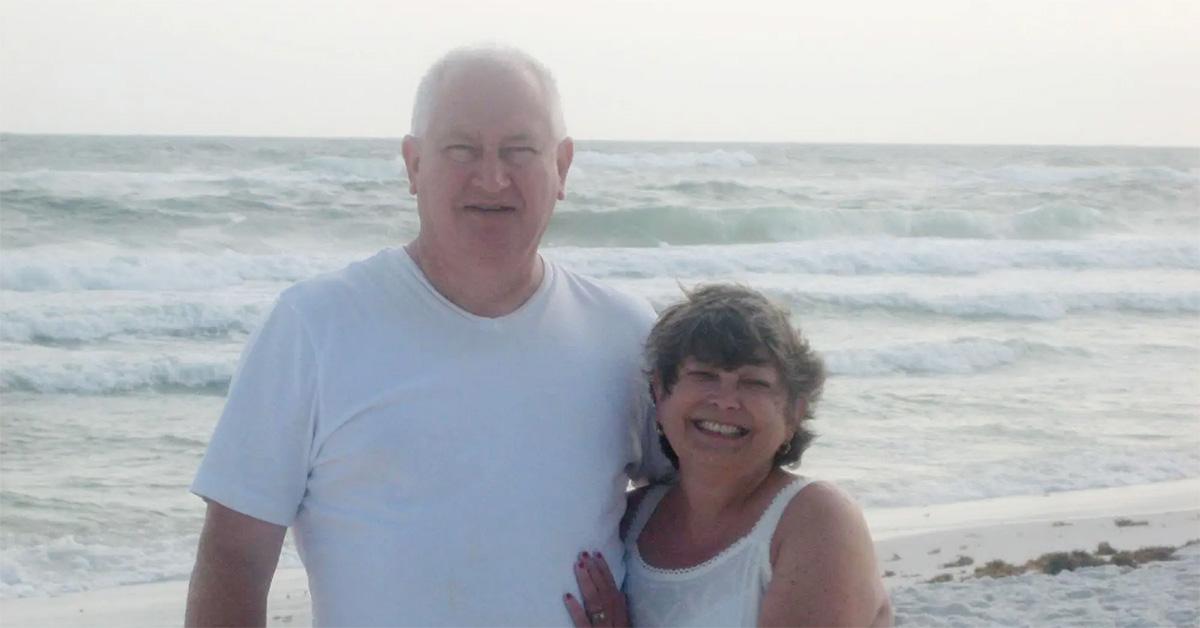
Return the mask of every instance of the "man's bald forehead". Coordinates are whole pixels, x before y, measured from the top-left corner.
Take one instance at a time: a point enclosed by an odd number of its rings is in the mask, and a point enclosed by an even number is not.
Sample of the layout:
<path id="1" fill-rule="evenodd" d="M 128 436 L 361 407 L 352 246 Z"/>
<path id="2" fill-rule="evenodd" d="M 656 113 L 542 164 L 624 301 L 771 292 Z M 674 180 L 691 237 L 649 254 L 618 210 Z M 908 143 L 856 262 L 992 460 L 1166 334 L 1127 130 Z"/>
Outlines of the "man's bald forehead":
<path id="1" fill-rule="evenodd" d="M 555 79 L 548 69 L 535 58 L 516 48 L 498 46 L 460 47 L 449 52 L 433 64 L 422 79 L 415 100 L 412 119 L 412 135 L 419 137 L 425 133 L 434 108 L 448 85 L 461 80 L 469 81 L 468 86 L 489 84 L 497 85 L 506 80 L 519 89 L 521 85 L 534 88 L 546 106 L 553 134 L 558 140 L 567 136 L 560 99 Z"/>
<path id="2" fill-rule="evenodd" d="M 448 87 L 463 85 L 481 90 L 488 86 L 505 85 L 517 89 L 524 87 L 533 87 L 543 97 L 548 96 L 545 87 L 531 68 L 511 60 L 484 57 L 472 59 L 447 67 L 431 86 L 435 99 L 441 98 Z"/>

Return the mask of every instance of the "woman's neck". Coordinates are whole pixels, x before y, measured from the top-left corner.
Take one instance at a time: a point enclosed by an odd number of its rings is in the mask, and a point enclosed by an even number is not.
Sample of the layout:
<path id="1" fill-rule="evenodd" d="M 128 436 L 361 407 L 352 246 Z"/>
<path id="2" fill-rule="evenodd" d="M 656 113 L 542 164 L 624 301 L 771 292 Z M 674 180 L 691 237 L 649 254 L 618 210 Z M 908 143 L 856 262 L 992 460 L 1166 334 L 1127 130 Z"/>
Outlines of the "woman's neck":
<path id="1" fill-rule="evenodd" d="M 768 466 L 732 478 L 727 469 L 713 469 L 681 468 L 676 493 L 679 521 L 690 536 L 701 538 L 721 536 L 730 526 L 738 526 L 745 519 L 745 508 L 762 496 L 762 492 L 773 484 L 773 480 L 779 471 L 774 467 Z"/>

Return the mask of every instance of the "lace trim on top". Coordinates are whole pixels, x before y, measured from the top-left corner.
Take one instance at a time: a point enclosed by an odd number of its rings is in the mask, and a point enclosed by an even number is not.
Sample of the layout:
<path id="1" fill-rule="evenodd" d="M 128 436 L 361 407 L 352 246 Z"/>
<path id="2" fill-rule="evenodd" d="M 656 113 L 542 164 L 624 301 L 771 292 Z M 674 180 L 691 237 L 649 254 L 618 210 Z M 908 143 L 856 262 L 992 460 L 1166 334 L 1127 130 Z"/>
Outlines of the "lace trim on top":
<path id="1" fill-rule="evenodd" d="M 638 523 L 636 534 L 632 536 L 632 555 L 638 565 L 646 571 L 659 575 L 672 576 L 693 576 L 706 572 L 747 545 L 770 520 L 778 521 L 779 516 L 770 516 L 778 509 L 782 509 L 781 500 L 789 501 L 799 490 L 809 483 L 809 479 L 799 476 L 779 490 L 754 526 L 745 534 L 710 558 L 694 566 L 679 568 L 661 568 L 650 564 L 642 557 L 638 541 L 645 526 L 663 498 L 673 485 L 660 486 L 652 495 L 647 495 L 640 507 L 644 509 L 639 515 L 645 514 Z"/>

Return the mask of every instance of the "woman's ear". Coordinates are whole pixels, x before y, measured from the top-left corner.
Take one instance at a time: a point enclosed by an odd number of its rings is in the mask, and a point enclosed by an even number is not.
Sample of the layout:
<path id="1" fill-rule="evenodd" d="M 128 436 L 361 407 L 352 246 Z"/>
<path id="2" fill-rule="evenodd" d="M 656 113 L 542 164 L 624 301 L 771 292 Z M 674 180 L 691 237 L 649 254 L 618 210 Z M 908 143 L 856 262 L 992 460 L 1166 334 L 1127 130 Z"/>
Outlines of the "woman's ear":
<path id="1" fill-rule="evenodd" d="M 656 405 L 664 397 L 661 385 L 661 381 L 656 372 L 649 377 L 649 387 L 652 400 Z"/>
<path id="2" fill-rule="evenodd" d="M 798 398 L 792 405 L 792 412 L 791 414 L 792 424 L 797 430 L 804 417 L 807 406 L 807 401 L 802 398 Z"/>

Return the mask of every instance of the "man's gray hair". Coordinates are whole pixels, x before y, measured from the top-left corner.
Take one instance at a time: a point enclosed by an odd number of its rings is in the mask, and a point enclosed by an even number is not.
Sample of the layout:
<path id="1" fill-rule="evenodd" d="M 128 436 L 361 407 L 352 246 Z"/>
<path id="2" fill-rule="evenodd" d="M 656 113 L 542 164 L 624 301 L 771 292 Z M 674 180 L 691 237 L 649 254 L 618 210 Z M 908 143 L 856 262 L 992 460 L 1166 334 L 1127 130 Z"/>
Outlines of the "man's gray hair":
<path id="1" fill-rule="evenodd" d="M 427 129 L 431 113 L 436 107 L 439 88 L 446 75 L 452 68 L 480 63 L 497 66 L 517 67 L 529 70 L 539 82 L 547 101 L 552 132 L 556 141 L 566 138 L 566 130 L 561 101 L 556 82 L 548 68 L 535 58 L 518 48 L 496 44 L 486 44 L 461 47 L 451 50 L 432 64 L 420 82 L 416 95 L 412 115 L 411 135 L 420 138 Z"/>

